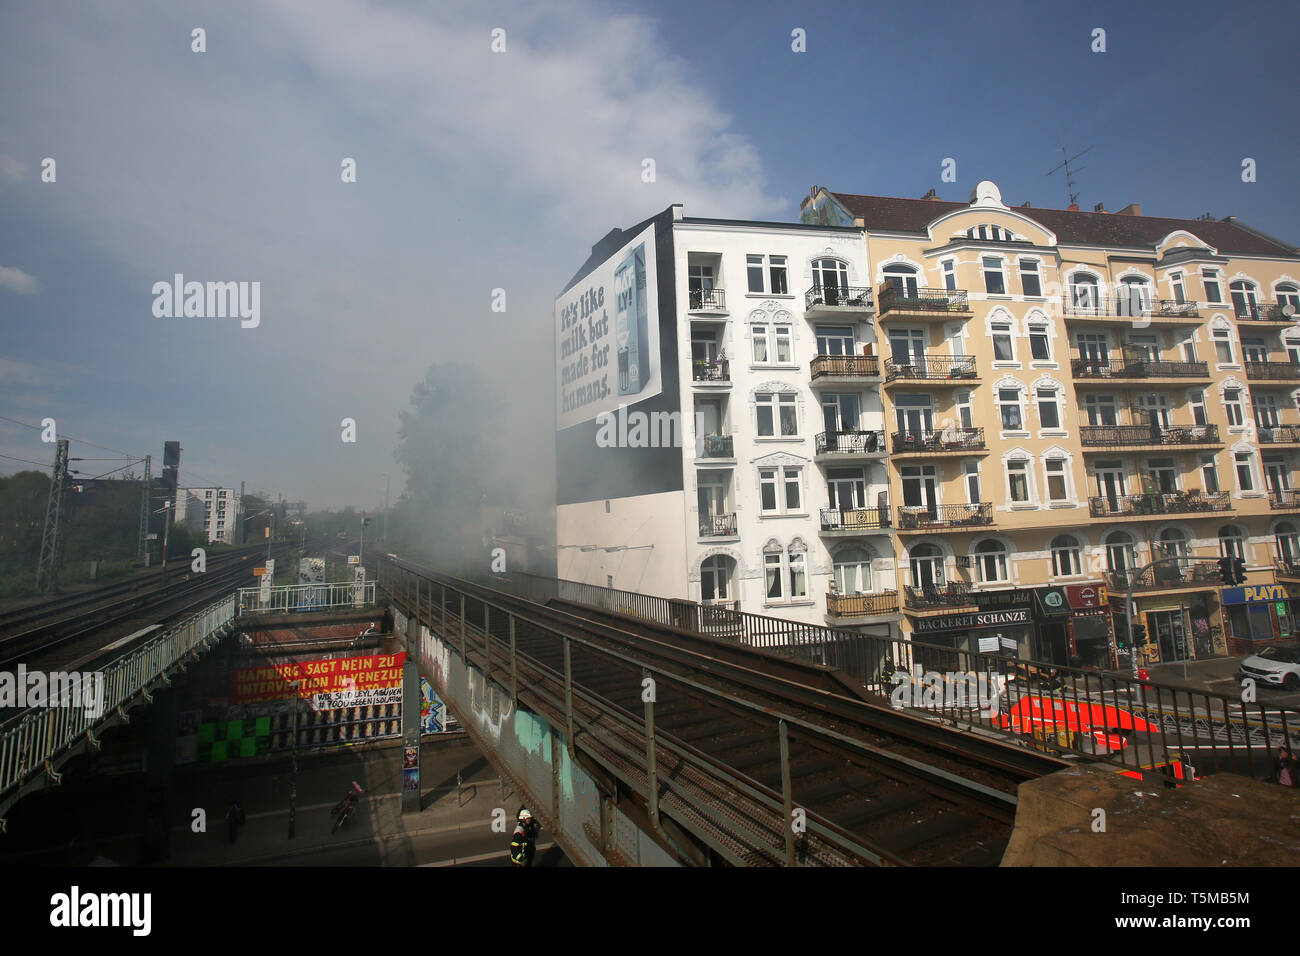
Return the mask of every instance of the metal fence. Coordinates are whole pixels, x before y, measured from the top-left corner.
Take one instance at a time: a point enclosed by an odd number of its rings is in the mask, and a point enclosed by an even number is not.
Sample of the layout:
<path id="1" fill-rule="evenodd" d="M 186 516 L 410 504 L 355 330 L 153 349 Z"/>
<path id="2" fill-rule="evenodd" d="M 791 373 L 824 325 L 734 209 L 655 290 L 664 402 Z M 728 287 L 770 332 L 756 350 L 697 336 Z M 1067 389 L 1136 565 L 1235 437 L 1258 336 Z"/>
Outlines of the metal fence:
<path id="1" fill-rule="evenodd" d="M 258 588 L 241 588 L 238 592 L 238 614 L 302 612 L 340 607 L 363 607 L 375 604 L 375 581 L 360 582 L 326 583 L 272 587 L 267 594 Z"/>
<path id="2" fill-rule="evenodd" d="M 16 716 L 0 730 L 0 796 L 5 796 L 43 768 L 55 776 L 54 761 L 118 709 L 143 692 L 158 678 L 202 644 L 218 634 L 235 617 L 236 599 L 231 594 L 180 624 L 149 638 L 143 645 L 127 652 L 98 671 L 103 677 L 103 707 L 93 715 L 84 707 L 54 706 L 30 709 Z"/>

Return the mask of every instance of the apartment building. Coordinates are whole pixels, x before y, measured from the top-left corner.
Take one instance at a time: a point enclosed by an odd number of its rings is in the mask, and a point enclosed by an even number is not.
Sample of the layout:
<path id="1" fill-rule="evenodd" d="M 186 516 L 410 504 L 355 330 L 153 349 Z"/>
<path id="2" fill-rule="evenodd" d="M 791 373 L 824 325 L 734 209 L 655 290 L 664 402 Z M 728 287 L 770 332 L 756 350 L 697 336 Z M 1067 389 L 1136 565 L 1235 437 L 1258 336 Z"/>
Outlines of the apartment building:
<path id="1" fill-rule="evenodd" d="M 903 631 L 919 640 L 975 650 L 1008 649 L 1041 660 L 1120 666 L 1128 663 L 1126 613 L 1146 628 L 1149 643 L 1136 649 L 1138 664 L 1237 653 L 1300 632 L 1300 325 L 1300 250 L 1233 220 L 1182 220 L 1142 216 L 1137 204 L 1114 213 L 1007 206 L 994 182 L 984 181 L 962 202 L 855 195 L 814 187 L 800 210 L 803 222 L 862 228 L 875 293 L 874 318 L 882 344 L 884 417 L 890 434 L 886 467 L 895 528 L 895 577 L 902 593 Z M 1223 556 L 1245 560 L 1245 587 L 1224 586 L 1215 560 Z"/>
<path id="2" fill-rule="evenodd" d="M 172 514 L 179 516 L 187 515 L 187 495 L 202 502 L 202 529 L 209 542 L 233 543 L 240 498 L 237 490 L 230 488 L 178 488 Z"/>
<path id="3" fill-rule="evenodd" d="M 864 231 L 858 227 L 687 218 L 679 204 L 642 224 L 606 235 L 557 301 L 557 569 L 563 578 L 815 623 L 859 628 L 882 636 L 897 635 L 900 624 L 885 459 L 883 384 Z"/>

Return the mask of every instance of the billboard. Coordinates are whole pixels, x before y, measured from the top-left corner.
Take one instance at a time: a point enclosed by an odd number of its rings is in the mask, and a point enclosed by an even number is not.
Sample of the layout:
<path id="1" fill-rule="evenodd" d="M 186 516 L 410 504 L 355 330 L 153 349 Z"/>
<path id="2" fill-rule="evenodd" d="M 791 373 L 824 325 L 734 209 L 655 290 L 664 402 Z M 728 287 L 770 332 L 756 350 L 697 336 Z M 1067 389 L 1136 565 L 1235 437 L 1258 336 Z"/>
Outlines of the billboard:
<path id="1" fill-rule="evenodd" d="M 401 703 L 400 691 L 405 653 L 392 655 L 370 655 L 347 658 L 281 662 L 266 666 L 234 670 L 231 676 L 230 704 L 235 706 L 292 698 L 296 693 L 290 685 L 298 681 L 297 695 L 312 700 L 314 709 Z"/>
<path id="2" fill-rule="evenodd" d="M 659 395 L 663 388 L 660 347 L 655 226 L 653 222 L 556 299 L 554 315 L 557 395 L 557 432 L 591 420 L 601 414 Z"/>

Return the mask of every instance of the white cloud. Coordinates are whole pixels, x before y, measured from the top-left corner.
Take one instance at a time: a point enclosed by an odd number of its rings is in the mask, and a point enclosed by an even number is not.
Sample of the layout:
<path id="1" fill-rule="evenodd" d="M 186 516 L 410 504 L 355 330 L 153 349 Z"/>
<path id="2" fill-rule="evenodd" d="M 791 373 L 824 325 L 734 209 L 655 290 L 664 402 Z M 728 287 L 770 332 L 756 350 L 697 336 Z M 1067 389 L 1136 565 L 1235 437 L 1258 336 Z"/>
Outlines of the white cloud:
<path id="1" fill-rule="evenodd" d="M 35 294 L 39 289 L 39 284 L 36 278 L 16 268 L 0 266 L 0 288 L 4 288 L 19 294 L 30 295 Z"/>

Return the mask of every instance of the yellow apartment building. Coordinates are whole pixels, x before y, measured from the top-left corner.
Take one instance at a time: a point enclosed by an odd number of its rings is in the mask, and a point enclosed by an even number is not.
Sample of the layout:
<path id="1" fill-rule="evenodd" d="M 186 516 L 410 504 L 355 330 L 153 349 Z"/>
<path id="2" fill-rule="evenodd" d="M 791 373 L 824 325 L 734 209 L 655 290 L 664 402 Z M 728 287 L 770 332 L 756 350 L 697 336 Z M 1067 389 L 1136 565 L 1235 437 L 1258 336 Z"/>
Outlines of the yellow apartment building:
<path id="1" fill-rule="evenodd" d="M 804 222 L 863 227 L 875 290 L 874 315 L 883 363 L 882 395 L 888 444 L 887 472 L 904 634 L 930 643 L 1103 667 L 1248 653 L 1265 642 L 1294 637 L 1300 612 L 1300 250 L 1233 220 L 1144 217 L 1136 203 L 1117 212 L 1042 209 L 1005 204 L 995 183 L 984 181 L 962 202 L 855 195 L 814 187 L 800 210 Z M 1218 558 L 1245 561 L 1244 587 L 1224 583 Z M 1125 612 L 1147 632 L 1132 661 Z"/>

